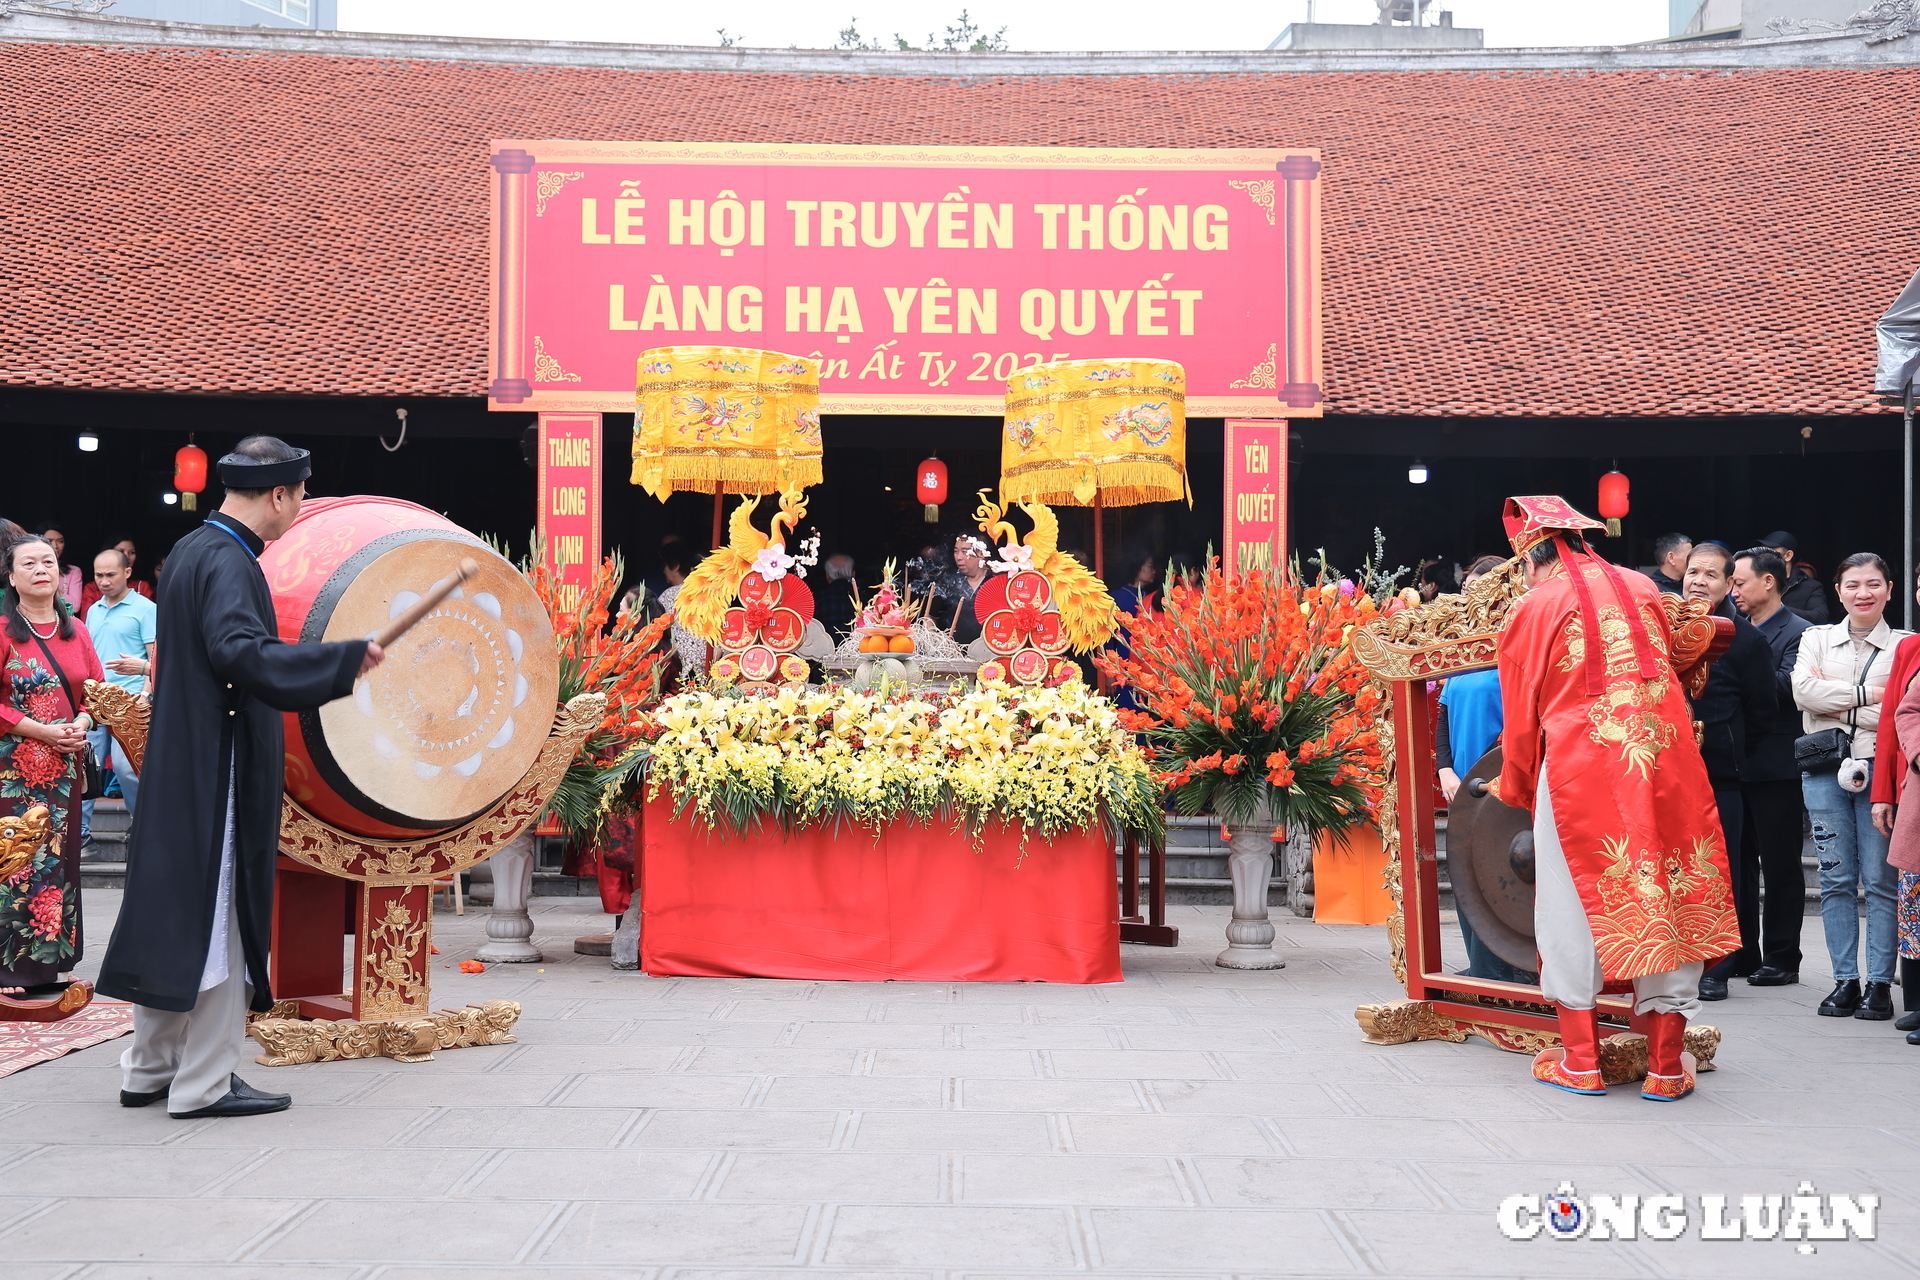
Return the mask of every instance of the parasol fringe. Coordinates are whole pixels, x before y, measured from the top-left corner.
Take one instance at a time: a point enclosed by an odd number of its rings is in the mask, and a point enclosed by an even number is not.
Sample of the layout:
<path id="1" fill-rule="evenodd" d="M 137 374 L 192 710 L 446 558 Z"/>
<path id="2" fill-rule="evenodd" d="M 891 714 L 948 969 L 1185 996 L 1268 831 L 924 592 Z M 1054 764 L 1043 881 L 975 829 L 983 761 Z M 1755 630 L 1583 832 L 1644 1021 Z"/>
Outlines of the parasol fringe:
<path id="1" fill-rule="evenodd" d="M 1113 508 L 1151 502 L 1192 501 L 1184 470 L 1167 463 L 1129 461 L 1098 464 L 1093 471 L 1102 505 Z M 1092 507 L 1093 501 L 1076 495 L 1076 483 L 1084 484 L 1082 467 L 1063 467 L 1056 470 L 1042 469 L 1003 479 L 1002 496 L 1006 502 L 1035 502 L 1058 506 Z"/>
<path id="2" fill-rule="evenodd" d="M 677 453 L 661 455 L 645 455 L 635 458 L 630 480 L 658 499 L 663 500 L 671 493 L 685 491 L 711 493 L 723 485 L 726 492 L 764 494 L 819 485 L 823 479 L 820 457 L 772 458 L 749 458 Z"/>

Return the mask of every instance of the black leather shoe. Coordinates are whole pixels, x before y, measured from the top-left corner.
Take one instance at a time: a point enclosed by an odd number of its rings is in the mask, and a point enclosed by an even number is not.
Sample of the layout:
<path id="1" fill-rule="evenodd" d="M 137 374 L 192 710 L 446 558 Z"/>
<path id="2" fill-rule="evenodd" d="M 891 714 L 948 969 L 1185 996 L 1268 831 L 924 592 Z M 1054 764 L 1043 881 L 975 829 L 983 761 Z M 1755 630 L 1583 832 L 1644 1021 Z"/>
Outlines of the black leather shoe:
<path id="1" fill-rule="evenodd" d="M 291 1105 L 291 1095 L 269 1093 L 257 1090 L 249 1085 L 236 1074 L 231 1074 L 230 1079 L 230 1091 L 233 1096 L 251 1100 L 276 1102 Z"/>
<path id="2" fill-rule="evenodd" d="M 1862 997 L 1860 983 L 1856 978 L 1837 982 L 1833 991 L 1818 1007 L 1817 1012 L 1820 1016 L 1837 1017 L 1851 1017 L 1860 1005 Z"/>
<path id="3" fill-rule="evenodd" d="M 1907 1043 L 1914 1045 L 1920 1045 L 1920 1030 L 1916 1030 L 1907 1036 Z"/>
<path id="4" fill-rule="evenodd" d="M 1745 979 L 1751 986 L 1781 986 L 1798 984 L 1799 980 L 1797 971 L 1785 971 L 1770 965 L 1764 965 Z"/>
<path id="5" fill-rule="evenodd" d="M 169 1113 L 175 1118 L 186 1119 L 253 1116 L 274 1113 L 288 1109 L 292 1103 L 290 1097 L 259 1096 L 255 1097 L 244 1097 L 232 1091 L 207 1107 L 193 1111 Z"/>
<path id="6" fill-rule="evenodd" d="M 168 1096 L 169 1089 L 163 1089 L 157 1092 L 145 1093 L 133 1092 L 124 1090 L 120 1091 L 120 1104 L 124 1107 L 145 1107 L 162 1100 Z"/>
<path id="7" fill-rule="evenodd" d="M 1729 994 L 1727 981 L 1723 979 L 1704 978 L 1699 981 L 1698 998 L 1703 1001 L 1717 1001 L 1729 999 Z"/>
<path id="8" fill-rule="evenodd" d="M 1895 1029 L 1901 1031 L 1913 1031 L 1920 1030 L 1920 1009 L 1914 1009 L 1901 1016 L 1895 1023 Z"/>
<path id="9" fill-rule="evenodd" d="M 1864 986 L 1861 1000 L 1853 1015 L 1856 1019 L 1880 1021 L 1894 1019 L 1894 1011 L 1890 983 L 1869 981 Z"/>

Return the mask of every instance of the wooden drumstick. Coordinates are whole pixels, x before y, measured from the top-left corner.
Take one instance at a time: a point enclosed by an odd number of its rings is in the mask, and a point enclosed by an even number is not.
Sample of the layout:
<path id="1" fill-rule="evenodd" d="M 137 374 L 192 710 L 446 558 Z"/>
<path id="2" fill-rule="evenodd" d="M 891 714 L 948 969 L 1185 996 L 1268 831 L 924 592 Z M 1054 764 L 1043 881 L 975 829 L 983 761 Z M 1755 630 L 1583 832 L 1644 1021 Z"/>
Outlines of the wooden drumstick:
<path id="1" fill-rule="evenodd" d="M 439 581 L 419 600 L 390 622 L 388 626 L 372 637 L 372 642 L 384 649 L 392 645 L 450 595 L 452 591 L 477 574 L 480 566 L 475 560 L 469 558 L 462 561 L 455 575 Z"/>

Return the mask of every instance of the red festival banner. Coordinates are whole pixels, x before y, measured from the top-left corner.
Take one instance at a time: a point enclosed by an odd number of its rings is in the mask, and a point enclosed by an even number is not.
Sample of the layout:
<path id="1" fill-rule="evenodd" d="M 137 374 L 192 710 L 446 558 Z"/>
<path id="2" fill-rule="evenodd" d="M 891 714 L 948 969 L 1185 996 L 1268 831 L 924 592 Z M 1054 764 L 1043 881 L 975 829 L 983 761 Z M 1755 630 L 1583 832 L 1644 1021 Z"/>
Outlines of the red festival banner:
<path id="1" fill-rule="evenodd" d="M 1286 561 L 1288 422 L 1229 420 L 1225 424 L 1224 511 L 1224 532 L 1220 557 L 1222 566 L 1243 573 L 1256 568 L 1269 569 Z"/>
<path id="2" fill-rule="evenodd" d="M 541 413 L 538 418 L 537 491 L 538 495 L 537 536 L 544 560 L 556 582 L 555 601 L 563 610 L 574 611 L 600 560 L 602 507 L 601 472 L 601 421 L 599 413 Z"/>
<path id="3" fill-rule="evenodd" d="M 631 411 L 640 351 L 670 345 L 738 345 L 820 358 L 822 411 L 846 413 L 1000 415 L 1008 376 L 1043 360 L 1114 357 L 1171 359 L 1185 365 L 1189 416 L 1316 416 L 1321 414 L 1319 156 L 1313 150 L 925 147 L 546 141 L 492 143 L 494 229 L 490 406 L 499 410 Z"/>

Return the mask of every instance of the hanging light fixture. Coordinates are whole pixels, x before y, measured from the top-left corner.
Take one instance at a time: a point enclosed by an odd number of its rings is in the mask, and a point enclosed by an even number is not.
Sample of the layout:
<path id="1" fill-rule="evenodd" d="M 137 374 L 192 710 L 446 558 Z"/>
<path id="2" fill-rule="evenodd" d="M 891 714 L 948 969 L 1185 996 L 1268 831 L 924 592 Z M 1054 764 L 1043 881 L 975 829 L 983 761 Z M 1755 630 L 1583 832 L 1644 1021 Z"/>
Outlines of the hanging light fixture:
<path id="1" fill-rule="evenodd" d="M 83 452 L 97 452 L 100 443 L 99 437 L 91 432 L 83 432 L 78 436 L 77 443 L 79 450 Z"/>
<path id="2" fill-rule="evenodd" d="M 197 510 L 197 495 L 206 488 L 208 461 L 205 452 L 193 444 L 193 436 L 190 432 L 189 443 L 176 452 L 174 480 L 175 488 L 180 493 L 180 505 L 183 510 L 192 511 Z"/>
<path id="3" fill-rule="evenodd" d="M 935 455 L 931 455 L 917 466 L 916 491 L 920 500 L 924 505 L 924 519 L 926 523 L 937 523 L 939 518 L 939 506 L 948 499 L 948 467 Z"/>
<path id="4" fill-rule="evenodd" d="M 1608 472 L 1599 479 L 1597 502 L 1598 513 L 1606 522 L 1607 537 L 1617 537 L 1621 535 L 1621 519 L 1630 513 L 1630 483 L 1628 477 L 1616 469 Z"/>
<path id="5" fill-rule="evenodd" d="M 1409 466 L 1407 475 L 1409 483 L 1418 485 L 1427 483 L 1429 476 L 1429 470 L 1425 462 L 1417 458 Z"/>
<path id="6" fill-rule="evenodd" d="M 168 505 L 174 505 L 178 500 L 178 494 L 170 491 L 163 493 L 163 502 Z"/>

